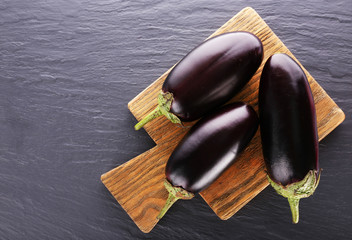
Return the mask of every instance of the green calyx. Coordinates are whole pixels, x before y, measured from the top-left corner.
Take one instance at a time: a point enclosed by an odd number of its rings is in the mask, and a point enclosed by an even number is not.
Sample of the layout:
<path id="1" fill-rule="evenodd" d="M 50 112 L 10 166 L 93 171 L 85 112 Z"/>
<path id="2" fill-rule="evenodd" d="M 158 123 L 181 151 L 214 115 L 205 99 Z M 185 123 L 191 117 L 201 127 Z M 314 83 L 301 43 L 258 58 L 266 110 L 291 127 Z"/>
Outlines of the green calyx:
<path id="1" fill-rule="evenodd" d="M 172 205 L 179 199 L 188 200 L 193 198 L 194 196 L 194 194 L 190 192 L 189 192 L 184 189 L 180 187 L 174 187 L 170 182 L 165 179 L 164 184 L 165 188 L 167 189 L 169 193 L 168 198 L 164 206 L 157 217 L 157 219 L 161 219 Z"/>
<path id="2" fill-rule="evenodd" d="M 280 195 L 288 199 L 289 204 L 291 209 L 293 223 L 298 223 L 299 219 L 299 200 L 302 198 L 307 198 L 313 194 L 318 185 L 320 180 L 321 170 L 319 172 L 315 170 L 310 170 L 304 178 L 303 180 L 284 186 L 280 184 L 275 182 L 268 176 L 267 177 L 271 185 L 276 191 Z"/>
<path id="3" fill-rule="evenodd" d="M 138 130 L 142 128 L 145 124 L 158 117 L 162 115 L 163 115 L 173 123 L 177 123 L 181 124 L 181 120 L 174 114 L 170 113 L 171 106 L 173 99 L 173 94 L 168 92 L 165 93 L 161 91 L 160 92 L 158 96 L 158 106 L 139 122 L 135 125 L 135 130 Z"/>

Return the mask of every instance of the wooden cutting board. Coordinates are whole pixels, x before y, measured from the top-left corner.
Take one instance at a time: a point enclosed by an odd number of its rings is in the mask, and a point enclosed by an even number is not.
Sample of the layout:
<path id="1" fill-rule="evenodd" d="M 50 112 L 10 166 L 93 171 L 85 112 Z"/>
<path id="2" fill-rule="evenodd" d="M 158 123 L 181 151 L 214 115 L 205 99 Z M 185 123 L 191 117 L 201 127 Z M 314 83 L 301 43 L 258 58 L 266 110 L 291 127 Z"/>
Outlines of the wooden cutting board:
<path id="1" fill-rule="evenodd" d="M 156 218 L 166 201 L 168 193 L 163 184 L 165 164 L 173 150 L 189 128 L 183 128 L 171 123 L 163 116 L 145 125 L 145 129 L 156 143 L 155 147 L 102 175 L 101 179 L 103 183 L 141 230 L 146 233 L 151 231 L 158 221 Z M 264 189 L 268 184 L 261 149 L 259 130 L 254 138 L 236 163 L 223 173 L 218 180 L 200 194 L 211 208 L 221 219 L 225 220 L 229 218 Z M 258 104 L 257 99 L 260 75 L 265 62 L 272 54 L 280 52 L 286 53 L 294 58 L 292 54 L 252 8 L 245 8 L 216 31 L 211 37 L 222 33 L 234 31 L 248 31 L 258 36 L 262 41 L 264 48 L 264 58 L 261 66 L 251 80 L 238 95 L 230 101 L 243 101 L 253 106 L 257 112 Z M 307 76 L 313 93 L 316 106 L 319 140 L 321 140 L 341 123 L 345 117 L 343 112 L 303 67 Z M 165 78 L 170 70 L 169 70 L 132 100 L 127 106 L 138 121 L 157 106 L 157 95 Z M 130 123 L 132 129 L 134 123 Z M 194 122 L 187 125 L 193 125 Z"/>

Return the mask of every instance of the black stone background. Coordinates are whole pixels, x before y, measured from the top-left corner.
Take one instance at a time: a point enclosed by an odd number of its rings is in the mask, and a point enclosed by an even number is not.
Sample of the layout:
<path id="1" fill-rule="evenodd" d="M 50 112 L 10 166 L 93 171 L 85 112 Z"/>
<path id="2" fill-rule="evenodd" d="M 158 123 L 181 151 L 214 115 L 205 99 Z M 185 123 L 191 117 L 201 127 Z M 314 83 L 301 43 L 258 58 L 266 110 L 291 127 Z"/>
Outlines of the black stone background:
<path id="1" fill-rule="evenodd" d="M 156 1 L 137 1 L 108 0 L 96 1 L 74 0 L 37 0 L 33 1 L 15 0 L 0 0 L 0 239 L 247 239 L 352 239 L 352 194 L 351 119 L 352 93 L 351 74 L 352 4 L 351 0 L 331 1 L 246 1 L 242 0 Z M 279 196 L 269 186 L 228 221 L 221 221 L 198 195 L 193 201 L 179 201 L 149 234 L 142 233 L 100 182 L 100 175 L 153 147 L 154 143 L 143 130 L 137 132 L 132 128 L 136 121 L 127 108 L 127 103 L 147 86 L 234 15 L 248 5 L 255 9 L 318 82 L 345 112 L 347 120 L 320 143 L 320 160 L 323 171 L 321 182 L 314 196 L 301 201 L 301 219 L 298 225 L 291 224 L 291 218 L 287 201 Z"/>

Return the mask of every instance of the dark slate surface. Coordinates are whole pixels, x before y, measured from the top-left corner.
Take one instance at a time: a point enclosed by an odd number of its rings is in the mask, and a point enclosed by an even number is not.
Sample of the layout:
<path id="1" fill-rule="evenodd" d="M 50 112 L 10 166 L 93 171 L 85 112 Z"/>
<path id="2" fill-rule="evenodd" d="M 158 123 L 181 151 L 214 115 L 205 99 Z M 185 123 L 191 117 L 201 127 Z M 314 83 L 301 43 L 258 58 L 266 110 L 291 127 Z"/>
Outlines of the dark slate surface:
<path id="1" fill-rule="evenodd" d="M 338 1 L 287 1 L 280 3 L 276 1 L 195 1 L 128 1 L 40 0 L 36 1 L 2 0 L 0 4 L 0 226 L 0 239 L 246 239 L 350 239 L 352 235 L 352 175 L 351 146 L 352 126 L 351 41 L 352 37 L 351 16 L 352 2 L 348 0 Z M 320 143 L 320 159 L 323 173 L 320 185 L 314 196 L 301 202 L 301 219 L 298 225 L 291 224 L 288 203 L 270 188 L 265 190 L 228 221 L 220 221 L 199 196 L 191 201 L 178 202 L 168 213 L 150 234 L 143 234 L 115 201 L 99 180 L 101 174 L 121 164 L 154 146 L 153 142 L 144 131 L 134 132 L 133 125 L 137 122 L 127 109 L 127 103 L 136 95 L 199 43 L 245 6 L 252 6 L 262 17 L 328 93 L 346 113 L 346 121 Z"/>

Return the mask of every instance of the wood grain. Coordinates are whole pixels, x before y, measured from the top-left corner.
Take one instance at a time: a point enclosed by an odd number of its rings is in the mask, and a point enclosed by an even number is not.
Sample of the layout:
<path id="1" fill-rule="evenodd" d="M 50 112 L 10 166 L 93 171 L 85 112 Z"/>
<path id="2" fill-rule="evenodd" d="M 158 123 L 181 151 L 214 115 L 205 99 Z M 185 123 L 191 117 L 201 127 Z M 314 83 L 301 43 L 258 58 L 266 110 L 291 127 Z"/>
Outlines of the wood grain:
<path id="1" fill-rule="evenodd" d="M 163 186 L 164 172 L 165 163 L 179 141 L 189 129 L 170 123 L 165 117 L 161 117 L 144 126 L 147 132 L 157 144 L 157 146 L 116 168 L 102 175 L 101 180 L 124 209 L 143 232 L 149 232 L 157 223 L 156 217 L 166 201 L 167 193 Z M 224 220 L 229 218 L 264 189 L 268 184 L 266 177 L 261 148 L 259 130 L 254 138 L 235 164 L 222 174 L 218 180 L 200 194 L 217 215 Z M 257 112 L 258 104 L 257 99 L 260 75 L 266 59 L 275 53 L 281 52 L 286 53 L 298 61 L 254 10 L 250 8 L 245 8 L 216 31 L 211 37 L 223 33 L 233 31 L 248 31 L 258 36 L 262 41 L 264 48 L 264 56 L 263 63 L 250 81 L 241 92 L 230 101 L 243 101 L 252 105 Z M 316 105 L 319 140 L 321 140 L 341 123 L 345 117 L 343 112 L 301 65 L 309 80 Z M 141 119 L 150 111 L 156 107 L 157 103 L 156 97 L 169 70 L 137 96 L 127 105 L 137 120 Z M 187 125 L 191 126 L 194 122 Z"/>

